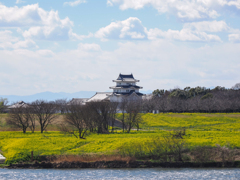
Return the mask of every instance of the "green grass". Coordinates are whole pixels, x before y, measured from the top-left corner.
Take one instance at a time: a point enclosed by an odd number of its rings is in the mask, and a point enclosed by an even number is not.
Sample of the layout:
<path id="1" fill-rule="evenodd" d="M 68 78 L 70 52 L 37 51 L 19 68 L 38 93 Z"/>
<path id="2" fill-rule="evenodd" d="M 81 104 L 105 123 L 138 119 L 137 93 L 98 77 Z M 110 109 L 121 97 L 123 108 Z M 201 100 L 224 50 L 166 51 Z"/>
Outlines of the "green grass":
<path id="1" fill-rule="evenodd" d="M 171 113 L 165 114 L 142 114 L 143 124 L 140 128 L 144 129 L 140 131 L 131 131 L 131 133 L 122 133 L 120 132 L 112 134 L 90 134 L 84 139 L 78 139 L 72 136 L 64 135 L 56 131 L 49 131 L 42 134 L 38 132 L 32 133 L 28 131 L 25 135 L 21 132 L 3 131 L 0 132 L 0 150 L 7 159 L 7 163 L 30 160 L 30 154 L 32 150 L 36 159 L 40 155 L 42 155 L 83 154 L 96 154 L 94 153 L 110 155 L 113 154 L 118 154 L 120 149 L 127 144 L 134 150 L 137 144 L 144 144 L 149 142 L 156 138 L 160 139 L 169 134 L 169 131 L 176 129 L 187 128 L 185 139 L 190 148 L 193 148 L 197 146 L 214 146 L 217 144 L 224 145 L 229 144 L 233 147 L 240 148 L 240 113 L 226 114 L 216 114 L 184 113 L 178 114 Z M 117 118 L 121 118 L 119 114 Z"/>

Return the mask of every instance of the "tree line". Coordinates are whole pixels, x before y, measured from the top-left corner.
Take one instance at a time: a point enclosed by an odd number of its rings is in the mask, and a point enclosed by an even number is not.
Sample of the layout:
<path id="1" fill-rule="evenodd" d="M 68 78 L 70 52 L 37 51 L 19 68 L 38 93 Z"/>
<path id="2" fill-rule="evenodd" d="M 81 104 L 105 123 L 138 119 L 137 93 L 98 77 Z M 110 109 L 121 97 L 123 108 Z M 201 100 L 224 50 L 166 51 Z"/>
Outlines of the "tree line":
<path id="1" fill-rule="evenodd" d="M 160 112 L 200 112 L 215 113 L 219 112 L 221 113 L 240 112 L 240 82 L 230 89 L 224 87 L 218 86 L 212 89 L 207 88 L 203 87 L 194 87 L 196 88 L 187 87 L 183 89 L 177 88 L 170 90 L 158 89 L 152 92 L 152 97 L 144 101 L 144 111 L 158 110 Z"/>
<path id="2" fill-rule="evenodd" d="M 10 109 L 6 123 L 11 126 L 21 128 L 24 134 L 28 128 L 34 133 L 36 126 L 36 121 L 40 128 L 41 134 L 45 131 L 49 124 L 56 124 L 62 132 L 71 134 L 79 138 L 84 138 L 87 131 L 99 133 L 108 133 L 113 132 L 116 124 L 120 122 L 123 132 L 129 132 L 134 128 L 139 129 L 139 126 L 142 121 L 141 113 L 152 112 L 154 109 L 161 113 L 172 112 L 178 113 L 183 112 L 204 112 L 211 113 L 222 112 L 226 113 L 235 112 L 240 112 L 240 82 L 230 89 L 218 86 L 213 89 L 198 86 L 194 88 L 188 87 L 183 89 L 177 88 L 171 90 L 157 89 L 152 94 L 141 99 L 132 99 L 125 97 L 123 97 L 121 102 L 99 101 L 89 102 L 84 105 L 68 101 L 64 99 L 49 102 L 42 100 L 38 100 L 23 106 L 18 106 Z M 6 108 L 7 100 L 3 98 L 0 102 L 0 113 Z M 62 123 L 56 122 L 57 117 L 62 114 L 64 118 Z"/>
<path id="3" fill-rule="evenodd" d="M 115 123 L 121 124 L 123 131 L 130 132 L 133 127 L 139 129 L 139 125 L 141 122 L 141 116 L 140 114 L 142 106 L 142 100 L 130 100 L 124 97 L 122 102 L 99 101 L 89 102 L 84 105 L 77 103 L 67 101 L 63 99 L 61 100 L 51 101 L 37 100 L 31 103 L 26 104 L 23 106 L 18 106 L 11 108 L 6 119 L 6 124 L 12 127 L 19 128 L 25 133 L 29 128 L 33 134 L 36 128 L 37 123 L 40 127 L 41 134 L 47 129 L 49 124 L 53 124 L 58 126 L 59 130 L 65 133 L 71 134 L 78 138 L 84 138 L 87 131 L 99 133 L 109 133 L 114 131 Z M 56 121 L 62 113 L 63 118 L 63 122 Z M 121 113 L 121 117 L 117 121 L 116 118 L 117 113 Z"/>

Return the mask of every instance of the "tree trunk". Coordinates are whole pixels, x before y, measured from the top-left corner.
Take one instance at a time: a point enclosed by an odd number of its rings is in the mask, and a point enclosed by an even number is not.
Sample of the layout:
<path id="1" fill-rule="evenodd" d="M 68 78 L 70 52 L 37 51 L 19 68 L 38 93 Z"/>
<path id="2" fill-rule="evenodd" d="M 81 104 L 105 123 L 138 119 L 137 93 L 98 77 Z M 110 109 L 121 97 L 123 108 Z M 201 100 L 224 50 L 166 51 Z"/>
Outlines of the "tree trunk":
<path id="1" fill-rule="evenodd" d="M 113 118 L 112 123 L 112 132 L 113 134 L 114 124 L 115 118 Z"/>
<path id="2" fill-rule="evenodd" d="M 79 129 L 79 138 L 81 139 L 82 138 L 81 133 L 82 135 L 82 130 Z"/>
<path id="3" fill-rule="evenodd" d="M 98 132 L 97 130 L 98 135 L 100 133 L 102 133 L 102 129 L 101 125 L 99 126 L 98 127 Z"/>
<path id="4" fill-rule="evenodd" d="M 23 133 L 26 133 L 26 127 L 23 127 Z"/>
<path id="5" fill-rule="evenodd" d="M 121 114 L 123 114 L 122 121 L 122 127 L 124 133 L 124 113 Z"/>
<path id="6" fill-rule="evenodd" d="M 41 132 L 42 134 L 44 130 L 42 124 L 41 127 Z"/>

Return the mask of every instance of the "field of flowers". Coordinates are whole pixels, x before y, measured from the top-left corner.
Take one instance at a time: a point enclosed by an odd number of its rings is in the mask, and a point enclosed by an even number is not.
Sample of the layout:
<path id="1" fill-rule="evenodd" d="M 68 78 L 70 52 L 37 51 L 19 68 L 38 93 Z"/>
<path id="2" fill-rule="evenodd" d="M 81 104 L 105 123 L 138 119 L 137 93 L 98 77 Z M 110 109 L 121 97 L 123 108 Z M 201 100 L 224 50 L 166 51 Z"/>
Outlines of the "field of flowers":
<path id="1" fill-rule="evenodd" d="M 157 138 L 159 141 L 170 133 L 175 129 L 179 129 L 186 128 L 186 134 L 184 138 L 190 149 L 199 146 L 216 146 L 216 144 L 220 144 L 222 146 L 229 144 L 233 148 L 240 148 L 240 113 L 228 114 L 217 114 L 183 113 L 179 114 L 170 113 L 166 114 L 142 114 L 143 121 L 142 130 L 138 131 L 131 131 L 131 133 L 123 133 L 119 131 L 112 134 L 88 134 L 86 139 L 78 139 L 70 135 L 64 135 L 57 131 L 49 131 L 42 134 L 38 132 L 33 133 L 29 132 L 25 134 L 19 131 L 0 131 L 0 151 L 7 159 L 7 163 L 10 163 L 29 160 L 31 152 L 32 150 L 36 159 L 40 155 L 55 155 L 72 154 L 76 155 L 87 154 L 106 154 L 104 155 L 118 154 L 121 148 L 128 144 L 133 150 L 137 148 L 135 145 L 148 143 Z"/>
<path id="2" fill-rule="evenodd" d="M 240 130 L 240 113 L 232 113 L 228 114 L 224 113 L 166 113 L 154 114 L 149 113 L 145 114 L 142 114 L 143 122 L 142 128 L 159 129 L 165 129 L 163 130 L 172 129 L 176 129 L 183 128 L 195 130 L 213 130 L 236 131 Z"/>

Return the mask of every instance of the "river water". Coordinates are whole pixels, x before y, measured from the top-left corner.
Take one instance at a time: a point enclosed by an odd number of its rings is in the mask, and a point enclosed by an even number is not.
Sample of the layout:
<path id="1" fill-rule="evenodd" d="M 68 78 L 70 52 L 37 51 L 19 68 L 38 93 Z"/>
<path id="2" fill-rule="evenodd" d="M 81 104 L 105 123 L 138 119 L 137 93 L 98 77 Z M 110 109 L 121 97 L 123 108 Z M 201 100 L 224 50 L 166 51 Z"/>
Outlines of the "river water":
<path id="1" fill-rule="evenodd" d="M 121 180 L 128 179 L 134 179 L 139 180 L 144 179 L 153 179 L 151 180 L 159 179 L 170 180 L 174 179 L 191 180 L 207 179 L 216 180 L 240 180 L 240 168 L 230 169 L 193 169 L 189 168 L 181 169 L 175 169 L 149 168 L 144 169 L 80 169 L 73 169 L 69 170 L 69 169 L 64 170 L 46 169 L 0 169 L 0 180 L 21 179 L 47 180 L 49 179 L 53 180 L 64 179 L 70 180 L 75 179 L 85 179 L 83 180 L 92 179 L 123 179 Z"/>

